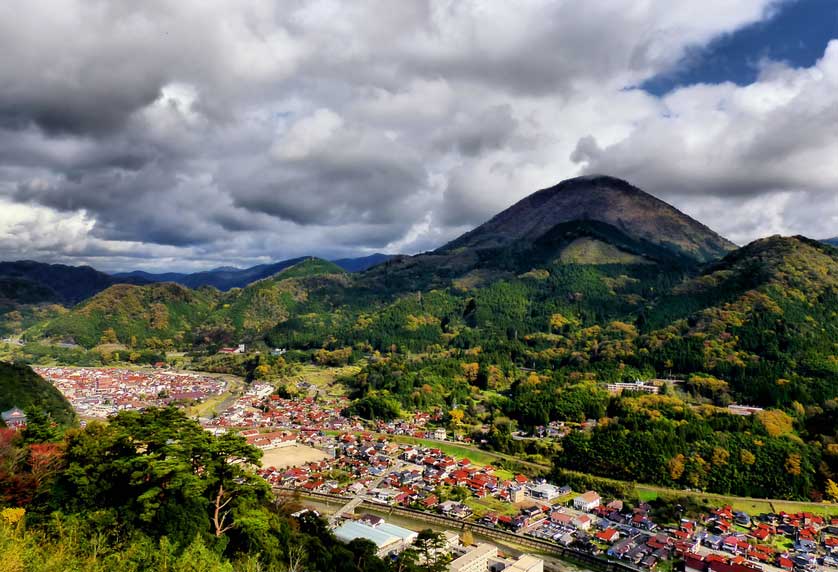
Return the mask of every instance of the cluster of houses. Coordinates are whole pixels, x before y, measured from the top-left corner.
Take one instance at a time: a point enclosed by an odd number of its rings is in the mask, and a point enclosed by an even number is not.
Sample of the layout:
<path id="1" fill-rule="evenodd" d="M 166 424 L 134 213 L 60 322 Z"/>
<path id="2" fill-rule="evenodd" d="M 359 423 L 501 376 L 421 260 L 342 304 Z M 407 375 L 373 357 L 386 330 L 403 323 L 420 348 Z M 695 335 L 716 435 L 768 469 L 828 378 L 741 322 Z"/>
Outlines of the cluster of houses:
<path id="1" fill-rule="evenodd" d="M 662 527 L 654 521 L 653 509 L 645 502 L 631 508 L 618 499 L 605 502 L 595 490 L 574 495 L 571 489 L 521 475 L 508 478 L 509 473 L 473 463 L 467 458 L 455 458 L 434 447 L 394 443 L 372 433 L 346 433 L 335 436 L 299 434 L 301 439 L 331 453 L 329 459 L 286 470 L 266 469 L 261 474 L 275 485 L 349 496 L 364 494 L 369 501 L 430 511 L 461 520 L 470 519 L 481 524 L 549 540 L 594 554 L 624 561 L 646 569 L 656 569 L 661 562 L 686 561 L 689 572 L 751 572 L 770 569 L 813 570 L 816 565 L 835 566 L 838 562 L 838 518 L 830 520 L 809 513 L 748 515 L 724 506 L 696 521 L 682 519 L 677 527 Z M 474 514 L 470 503 L 450 494 L 455 487 L 475 499 L 490 497 L 514 505 L 514 510 Z M 789 538 L 788 549 L 780 549 L 775 541 L 780 535 Z M 276 434 L 275 439 L 290 439 L 294 434 Z M 347 478 L 335 480 L 335 470 Z"/>
<path id="2" fill-rule="evenodd" d="M 334 437 L 317 434 L 306 435 L 301 433 L 299 437 L 301 443 L 315 446 L 329 455 L 327 459 L 282 470 L 271 467 L 264 468 L 259 473 L 273 486 L 298 488 L 312 492 L 335 494 L 355 494 L 366 489 L 370 483 L 386 474 L 395 461 L 399 447 L 380 439 L 375 439 L 369 434 L 351 434 L 347 433 Z M 343 476 L 342 482 L 334 478 L 335 473 Z"/>
<path id="3" fill-rule="evenodd" d="M 596 493 L 588 492 L 573 498 L 572 508 L 552 507 L 548 517 L 526 532 L 531 535 L 590 552 L 629 562 L 647 569 L 655 569 L 659 563 L 679 559 L 685 563 L 686 572 L 753 572 L 767 569 L 800 570 L 817 570 L 819 565 L 828 568 L 838 567 L 838 518 L 828 519 L 808 513 L 790 514 L 784 512 L 753 517 L 728 506 L 719 508 L 699 521 L 681 520 L 678 527 L 661 528 L 653 521 L 651 507 L 645 503 L 631 509 L 624 509 L 622 500 L 615 500 L 604 505 L 598 502 Z M 776 543 L 777 537 L 786 537 L 787 543 Z"/>
<path id="4" fill-rule="evenodd" d="M 280 430 L 294 430 L 310 432 L 359 430 L 363 427 L 358 421 L 346 418 L 340 412 L 350 404 L 346 398 L 320 398 L 310 397 L 286 399 L 275 394 L 272 385 L 264 383 L 255 383 L 250 386 L 245 394 L 235 400 L 231 405 L 211 419 L 203 419 L 202 423 L 209 428 L 268 428 Z"/>
<path id="5" fill-rule="evenodd" d="M 663 530 L 653 521 L 650 507 L 646 502 L 632 508 L 625 506 L 622 500 L 616 499 L 604 504 L 597 492 L 589 491 L 574 497 L 569 507 L 555 506 L 550 509 L 548 517 L 526 533 L 533 536 L 554 541 L 564 546 L 569 546 L 596 555 L 602 555 L 627 562 L 648 569 L 655 569 L 659 563 L 683 557 L 697 548 L 699 542 L 695 539 L 696 523 L 684 519 L 677 529 Z"/>
<path id="6" fill-rule="evenodd" d="M 811 569 L 819 564 L 838 568 L 838 517 L 827 518 L 807 512 L 795 513 L 764 513 L 753 516 L 726 506 L 717 509 L 707 516 L 703 524 L 705 529 L 698 536 L 702 543 L 716 552 L 725 553 L 750 562 L 773 565 L 784 570 Z"/>
<path id="7" fill-rule="evenodd" d="M 296 445 L 298 441 L 297 434 L 286 431 L 276 431 L 263 433 L 256 429 L 250 429 L 239 433 L 240 436 L 244 437 L 248 443 L 262 450 L 267 450 L 289 446 Z"/>
<path id="8" fill-rule="evenodd" d="M 104 418 L 124 410 L 140 410 L 153 406 L 201 402 L 209 397 L 222 394 L 227 388 L 227 383 L 222 379 L 194 372 L 181 372 L 159 369 L 152 371 L 108 368 L 35 367 L 35 371 L 51 383 L 66 397 L 78 414 L 84 417 Z"/>

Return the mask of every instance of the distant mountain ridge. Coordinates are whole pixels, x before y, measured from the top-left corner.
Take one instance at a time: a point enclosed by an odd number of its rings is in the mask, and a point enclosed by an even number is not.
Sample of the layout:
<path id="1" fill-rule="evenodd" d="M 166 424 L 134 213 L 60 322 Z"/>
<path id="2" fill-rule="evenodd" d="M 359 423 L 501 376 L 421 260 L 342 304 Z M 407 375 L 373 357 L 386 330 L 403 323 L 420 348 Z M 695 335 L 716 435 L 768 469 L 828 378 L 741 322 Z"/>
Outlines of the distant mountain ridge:
<path id="1" fill-rule="evenodd" d="M 27 260 L 20 261 L 0 262 L 0 280 L 5 280 L 8 289 L 13 286 L 18 291 L 28 286 L 27 294 L 36 293 L 38 299 L 31 301 L 40 302 L 54 302 L 69 305 L 77 303 L 117 283 L 145 284 L 149 282 L 139 276 L 114 277 L 88 266 L 72 266 L 60 264 L 50 264 Z"/>
<path id="2" fill-rule="evenodd" d="M 150 282 L 174 282 L 192 288 L 198 288 L 204 286 L 212 286 L 222 291 L 227 291 L 233 288 L 242 288 L 254 282 L 274 275 L 311 257 L 298 257 L 269 264 L 259 265 L 243 269 L 227 266 L 205 271 L 193 273 L 162 273 L 158 274 L 141 271 L 113 274 L 117 278 L 136 278 Z M 346 258 L 332 261 L 338 266 L 349 272 L 360 272 L 391 259 L 393 255 L 377 253 L 366 257 L 354 258 Z"/>

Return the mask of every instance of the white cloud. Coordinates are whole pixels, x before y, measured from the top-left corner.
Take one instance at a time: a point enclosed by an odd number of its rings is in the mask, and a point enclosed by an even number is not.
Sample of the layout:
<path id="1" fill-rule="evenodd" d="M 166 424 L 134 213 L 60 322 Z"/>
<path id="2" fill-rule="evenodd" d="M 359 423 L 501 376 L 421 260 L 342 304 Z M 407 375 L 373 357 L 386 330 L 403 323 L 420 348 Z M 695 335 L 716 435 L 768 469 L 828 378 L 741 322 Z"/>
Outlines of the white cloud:
<path id="1" fill-rule="evenodd" d="M 22 234 L 3 248 L 73 261 L 95 251 L 99 265 L 193 266 L 252 263 L 302 254 L 344 255 L 381 249 L 416 250 L 434 247 L 535 190 L 588 169 L 626 176 L 742 241 L 769 230 L 816 229 L 795 198 L 835 188 L 835 108 L 832 97 L 838 76 L 834 45 L 814 68 L 797 71 L 767 61 L 756 84 L 692 86 L 658 99 L 634 87 L 673 68 L 693 49 L 770 15 L 779 0 L 547 1 L 506 2 L 425 0 L 340 2 L 333 0 L 298 2 L 197 0 L 133 2 L 129 1 L 33 0 L 0 6 L 0 197 L 7 212 L 0 229 L 8 235 L 18 219 L 42 226 L 39 237 Z M 759 223 L 734 225 L 720 212 L 756 213 L 759 200 L 772 201 Z M 60 244 L 80 245 L 72 253 Z"/>
<path id="2" fill-rule="evenodd" d="M 775 64 L 767 66 L 755 83 L 741 87 L 731 84 L 689 86 L 663 97 L 663 112 L 648 115 L 638 120 L 634 128 L 622 139 L 609 145 L 594 144 L 592 139 L 581 140 L 574 157 L 590 172 L 606 172 L 631 179 L 634 183 L 663 197 L 674 199 L 695 214 L 712 197 L 717 197 L 721 215 L 714 228 L 744 242 L 768 232 L 803 233 L 818 237 L 837 235 L 835 201 L 823 201 L 838 189 L 838 132 L 834 127 L 838 122 L 838 44 L 837 40 L 830 43 L 822 59 L 810 68 L 794 69 Z M 821 218 L 803 226 L 799 224 L 805 217 L 797 216 L 817 200 Z M 761 205 L 761 220 L 771 213 L 772 222 L 753 226 L 748 221 L 756 204 Z"/>

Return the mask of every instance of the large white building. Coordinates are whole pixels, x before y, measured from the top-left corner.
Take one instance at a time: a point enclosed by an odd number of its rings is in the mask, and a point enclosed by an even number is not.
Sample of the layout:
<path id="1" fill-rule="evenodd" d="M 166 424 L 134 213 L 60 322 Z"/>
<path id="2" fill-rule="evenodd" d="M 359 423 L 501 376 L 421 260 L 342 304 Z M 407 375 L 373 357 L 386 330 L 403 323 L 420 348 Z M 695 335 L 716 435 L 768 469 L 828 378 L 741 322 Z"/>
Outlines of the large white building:
<path id="1" fill-rule="evenodd" d="M 476 546 L 468 547 L 466 552 L 451 562 L 448 569 L 452 572 L 543 572 L 543 560 L 526 554 L 513 558 L 499 557 L 497 546 L 486 543 L 481 543 Z"/>
<path id="2" fill-rule="evenodd" d="M 607 390 L 613 394 L 620 394 L 624 391 L 631 391 L 655 394 L 659 393 L 660 389 L 657 385 L 640 381 L 636 381 L 634 382 L 620 382 L 607 384 Z"/>
<path id="3" fill-rule="evenodd" d="M 601 498 L 599 494 L 593 491 L 587 491 L 573 499 L 573 505 L 577 510 L 586 511 L 590 511 L 599 506 L 601 502 Z"/>
<path id="4" fill-rule="evenodd" d="M 527 494 L 532 498 L 538 500 L 550 501 L 557 498 L 561 495 L 559 488 L 549 483 L 532 483 L 527 485 Z"/>
<path id="5" fill-rule="evenodd" d="M 544 568 L 544 561 L 531 555 L 525 555 L 520 556 L 504 567 L 500 569 L 503 572 L 543 572 Z"/>
<path id="6" fill-rule="evenodd" d="M 418 535 L 416 532 L 385 522 L 372 526 L 363 522 L 353 521 L 348 521 L 333 531 L 338 540 L 348 543 L 356 539 L 365 539 L 374 543 L 378 549 L 378 556 L 383 557 L 393 554 L 399 553 L 415 541 Z"/>
<path id="7" fill-rule="evenodd" d="M 451 562 L 449 569 L 452 572 L 487 572 L 490 559 L 496 558 L 498 554 L 498 547 L 490 544 L 481 543 L 464 554 Z"/>

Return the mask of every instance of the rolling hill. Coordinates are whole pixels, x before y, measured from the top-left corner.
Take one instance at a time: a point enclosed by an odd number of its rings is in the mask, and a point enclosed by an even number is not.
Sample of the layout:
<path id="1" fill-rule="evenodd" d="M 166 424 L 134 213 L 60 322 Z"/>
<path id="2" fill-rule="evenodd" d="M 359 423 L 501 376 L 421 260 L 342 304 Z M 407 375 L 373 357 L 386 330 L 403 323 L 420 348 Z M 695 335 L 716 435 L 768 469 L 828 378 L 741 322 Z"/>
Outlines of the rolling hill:
<path id="1" fill-rule="evenodd" d="M 701 274 L 676 286 L 651 305 L 642 320 L 649 330 L 648 345 L 656 360 L 682 372 L 708 371 L 727 379 L 737 392 L 761 403 L 785 402 L 796 400 L 806 403 L 835 397 L 838 368 L 838 249 L 801 236 L 789 237 L 773 236 L 752 242 L 709 267 Z"/>
<path id="2" fill-rule="evenodd" d="M 251 338 L 289 317 L 293 310 L 308 300 L 309 292 L 331 284 L 348 285 L 348 276 L 342 268 L 333 263 L 315 258 L 305 258 L 271 276 L 257 281 L 243 288 L 236 288 L 224 293 L 209 287 L 193 289 L 172 282 L 156 283 L 141 286 L 119 285 L 111 287 L 63 314 L 33 327 L 26 333 L 30 337 L 75 343 L 87 348 L 103 344 L 121 344 L 133 348 L 188 348 L 194 344 L 213 343 L 230 343 L 244 336 Z"/>
<path id="3" fill-rule="evenodd" d="M 0 411 L 5 411 L 14 407 L 25 410 L 31 407 L 38 407 L 44 412 L 50 415 L 55 422 L 66 426 L 72 424 L 75 419 L 75 414 L 70 404 L 59 391 L 48 382 L 39 376 L 29 367 L 25 365 L 0 362 Z"/>
<path id="4" fill-rule="evenodd" d="M 68 312 L 44 323 L 36 325 L 26 333 L 28 337 L 43 337 L 76 344 L 89 348 L 101 344 L 121 343 L 130 346 L 145 346 L 150 347 L 167 342 L 185 346 L 191 343 L 194 328 L 209 317 L 220 298 L 220 293 L 213 289 L 194 290 L 172 283 L 161 283 L 141 286 L 122 284 L 113 286 L 80 304 Z"/>

